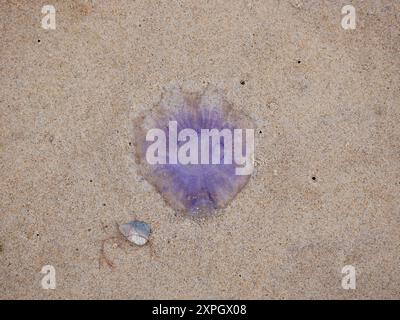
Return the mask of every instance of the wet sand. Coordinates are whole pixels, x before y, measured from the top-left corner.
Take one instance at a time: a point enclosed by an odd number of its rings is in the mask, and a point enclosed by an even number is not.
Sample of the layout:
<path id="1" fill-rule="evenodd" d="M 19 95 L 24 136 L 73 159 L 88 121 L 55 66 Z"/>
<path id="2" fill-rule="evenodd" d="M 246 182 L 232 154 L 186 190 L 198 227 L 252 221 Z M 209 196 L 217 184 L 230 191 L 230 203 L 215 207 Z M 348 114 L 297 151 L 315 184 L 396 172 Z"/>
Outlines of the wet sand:
<path id="1" fill-rule="evenodd" d="M 0 260 L 0 299 L 151 299 L 199 298 L 314 299 L 400 298 L 400 214 L 399 210 L 400 180 L 400 54 L 400 4 L 396 1 L 351 1 L 356 9 L 356 30 L 344 30 L 341 25 L 343 1 L 125 1 L 51 1 L 56 9 L 56 30 L 42 30 L 42 1 L 1 1 L 2 44 L 0 48 L 0 158 Z M 223 87 L 230 102 L 253 118 L 256 124 L 256 167 L 250 182 L 229 206 L 212 218 L 196 220 L 176 214 L 140 175 L 133 157 L 133 116 L 152 107 L 159 100 L 164 87 L 172 83 L 181 85 L 194 84 L 204 89 L 209 83 Z M 152 231 L 149 243 L 143 247 L 132 246 L 120 236 L 116 224 L 136 219 L 148 222 Z M 55 266 L 56 289 L 43 290 L 41 268 L 46 265 Z M 356 268 L 356 290 L 344 290 L 341 285 L 345 264 Z"/>

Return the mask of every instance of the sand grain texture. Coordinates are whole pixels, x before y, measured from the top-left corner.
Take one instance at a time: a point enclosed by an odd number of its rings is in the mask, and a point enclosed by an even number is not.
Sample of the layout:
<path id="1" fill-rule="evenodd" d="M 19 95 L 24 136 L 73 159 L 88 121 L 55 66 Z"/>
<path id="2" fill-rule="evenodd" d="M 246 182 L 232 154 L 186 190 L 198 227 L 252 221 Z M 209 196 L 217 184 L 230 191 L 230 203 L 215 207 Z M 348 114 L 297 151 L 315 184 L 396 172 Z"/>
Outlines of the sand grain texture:
<path id="1" fill-rule="evenodd" d="M 345 31 L 340 25 L 342 8 L 347 1 L 147 1 L 51 1 L 56 8 L 57 30 L 43 30 L 40 25 L 42 1 L 0 1 L 2 44 L 0 48 L 0 244 L 0 299 L 99 298 L 287 298 L 400 298 L 400 211 L 400 107 L 400 4 L 396 1 L 351 1 L 357 11 L 357 29 Z M 257 124 L 256 171 L 246 187 L 221 215 L 197 222 L 175 214 L 151 186 L 138 175 L 132 154 L 132 115 L 149 108 L 158 101 L 164 87 L 172 83 L 186 85 L 191 83 L 205 87 L 210 83 L 223 86 L 231 103 L 253 117 Z M 148 222 L 152 230 L 150 245 L 137 248 L 116 240 L 106 241 L 104 249 L 114 268 L 99 263 L 102 239 L 119 234 L 114 224 L 136 219 Z M 357 290 L 348 291 L 341 289 L 342 267 L 349 263 L 357 269 Z M 56 267 L 57 289 L 42 290 L 40 269 L 47 263 Z"/>

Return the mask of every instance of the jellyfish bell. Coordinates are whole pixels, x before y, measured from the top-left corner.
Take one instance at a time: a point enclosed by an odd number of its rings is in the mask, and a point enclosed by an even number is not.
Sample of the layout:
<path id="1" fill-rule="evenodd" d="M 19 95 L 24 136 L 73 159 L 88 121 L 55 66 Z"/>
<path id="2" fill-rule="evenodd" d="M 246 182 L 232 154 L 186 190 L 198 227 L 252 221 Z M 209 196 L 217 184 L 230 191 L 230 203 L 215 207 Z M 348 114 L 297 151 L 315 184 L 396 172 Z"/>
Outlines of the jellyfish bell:
<path id="1" fill-rule="evenodd" d="M 153 109 L 149 110 L 136 121 L 134 135 L 136 159 L 143 177 L 155 187 L 175 210 L 185 212 L 195 216 L 207 215 L 227 206 L 247 183 L 251 175 L 254 158 L 254 137 L 253 122 L 245 115 L 237 111 L 226 99 L 222 91 L 210 86 L 202 92 L 187 92 L 179 88 L 174 88 L 164 92 L 161 100 Z"/>

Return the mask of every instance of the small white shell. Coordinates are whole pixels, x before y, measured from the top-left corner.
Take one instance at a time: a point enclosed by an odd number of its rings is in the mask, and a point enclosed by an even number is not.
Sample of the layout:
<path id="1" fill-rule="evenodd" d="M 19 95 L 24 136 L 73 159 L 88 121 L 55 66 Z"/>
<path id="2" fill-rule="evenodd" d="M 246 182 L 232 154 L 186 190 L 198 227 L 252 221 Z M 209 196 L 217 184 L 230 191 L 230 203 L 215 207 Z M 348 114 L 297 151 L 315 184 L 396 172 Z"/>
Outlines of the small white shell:
<path id="1" fill-rule="evenodd" d="M 137 245 L 141 246 L 147 243 L 147 242 L 149 238 L 150 230 L 150 226 L 146 223 L 142 221 L 135 220 L 124 224 L 121 224 L 119 227 L 120 232 L 131 242 Z"/>

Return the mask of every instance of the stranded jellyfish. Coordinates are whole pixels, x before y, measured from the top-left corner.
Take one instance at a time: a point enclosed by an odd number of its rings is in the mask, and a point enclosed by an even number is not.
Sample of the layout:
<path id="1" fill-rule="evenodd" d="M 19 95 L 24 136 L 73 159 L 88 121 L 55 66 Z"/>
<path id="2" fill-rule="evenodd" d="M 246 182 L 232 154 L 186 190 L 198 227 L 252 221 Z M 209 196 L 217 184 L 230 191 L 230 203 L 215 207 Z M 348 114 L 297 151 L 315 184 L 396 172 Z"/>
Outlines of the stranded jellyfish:
<path id="1" fill-rule="evenodd" d="M 177 87 L 172 88 L 164 92 L 159 103 L 136 119 L 134 131 L 136 159 L 143 177 L 156 188 L 156 189 L 175 210 L 188 213 L 193 216 L 207 215 L 227 206 L 243 188 L 249 180 L 253 169 L 254 155 L 254 133 L 252 121 L 248 117 L 237 110 L 227 101 L 222 90 L 209 86 L 203 92 L 188 92 Z"/>

